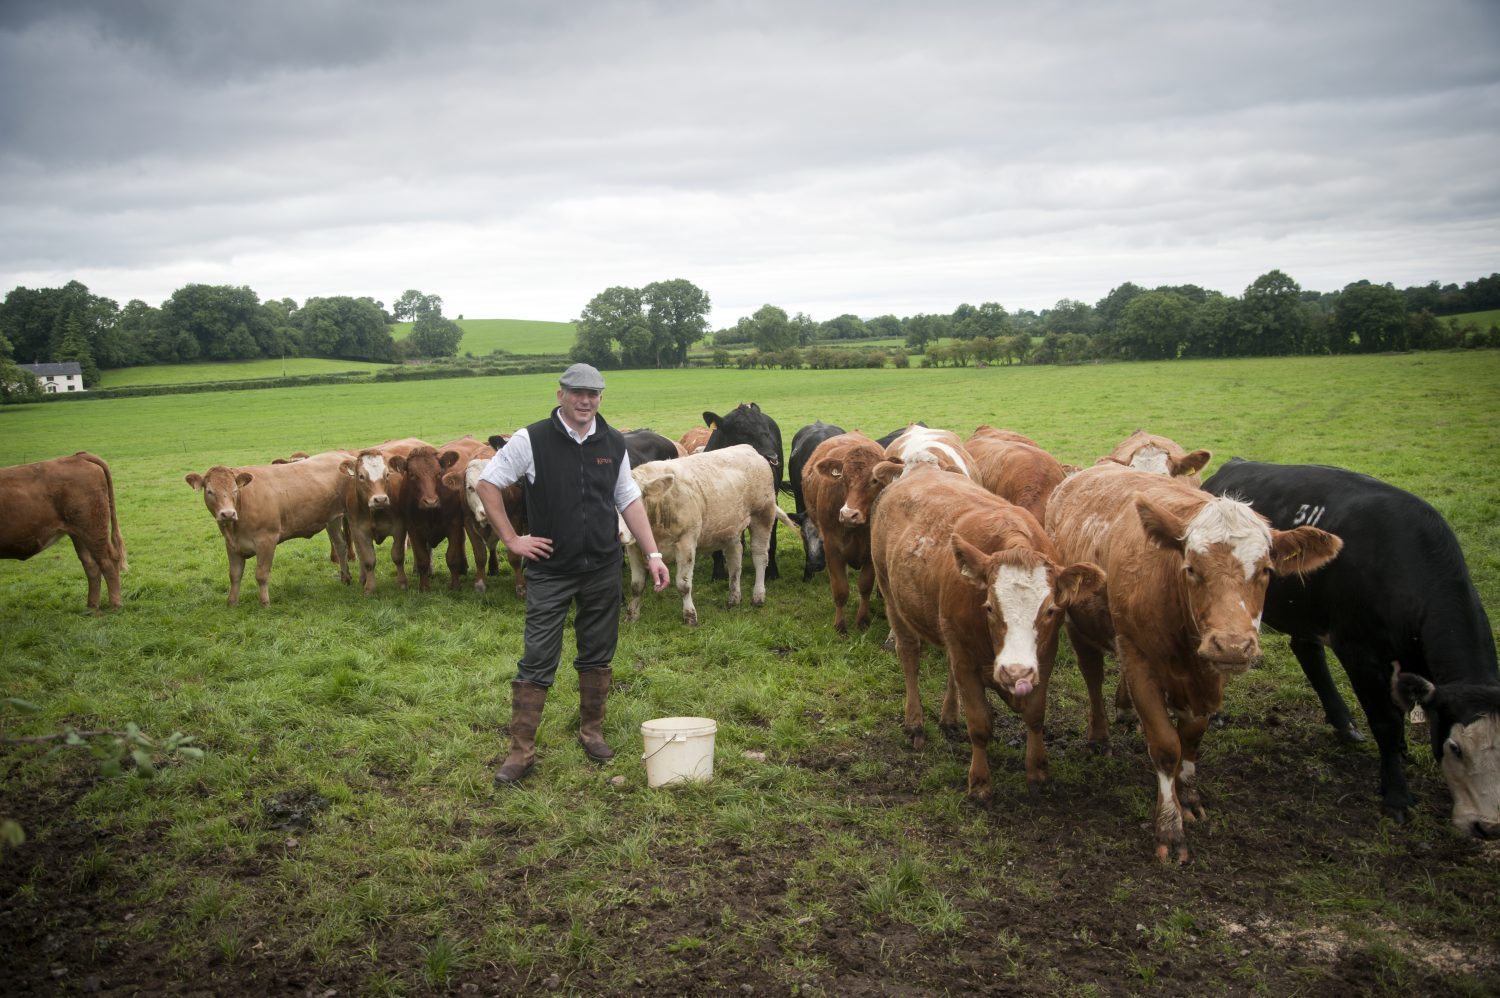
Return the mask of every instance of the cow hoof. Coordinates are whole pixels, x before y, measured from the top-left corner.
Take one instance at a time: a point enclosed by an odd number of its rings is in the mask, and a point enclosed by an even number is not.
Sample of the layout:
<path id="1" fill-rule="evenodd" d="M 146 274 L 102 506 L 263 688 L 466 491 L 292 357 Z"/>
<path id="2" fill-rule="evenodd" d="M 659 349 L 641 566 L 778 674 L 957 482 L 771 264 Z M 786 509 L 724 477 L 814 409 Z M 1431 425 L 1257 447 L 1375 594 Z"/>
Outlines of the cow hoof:
<path id="1" fill-rule="evenodd" d="M 1171 864 L 1173 856 L 1170 844 L 1159 843 L 1156 848 L 1157 859 L 1164 865 Z M 1185 844 L 1180 844 L 1176 847 L 1175 858 L 1177 865 L 1184 866 L 1190 862 L 1189 852 Z"/>
<path id="2" fill-rule="evenodd" d="M 955 721 L 953 722 L 940 722 L 939 727 L 941 732 L 947 740 L 954 742 L 968 742 L 968 736 L 966 727 Z"/>
<path id="3" fill-rule="evenodd" d="M 1347 727 L 1339 728 L 1334 728 L 1335 738 L 1339 743 L 1351 745 L 1363 743 L 1366 739 L 1363 733 L 1351 724 Z"/>
<path id="4" fill-rule="evenodd" d="M 692 613 L 688 614 L 684 614 L 683 622 L 686 626 L 693 627 L 698 626 L 699 622 L 696 613 Z"/>
<path id="5" fill-rule="evenodd" d="M 1089 740 L 1086 744 L 1087 752 L 1092 755 L 1106 757 L 1112 755 L 1110 743 L 1106 740 Z"/>
<path id="6" fill-rule="evenodd" d="M 1383 804 L 1381 810 L 1382 816 L 1387 819 L 1398 825 L 1406 825 L 1409 819 L 1409 814 L 1408 809 L 1405 805 L 1387 804 Z"/>
<path id="7" fill-rule="evenodd" d="M 990 786 L 986 785 L 981 787 L 971 787 L 966 794 L 967 799 L 973 803 L 980 806 L 986 806 L 990 804 L 992 795 Z"/>
<path id="8" fill-rule="evenodd" d="M 893 635 L 888 637 L 882 645 L 882 649 L 889 652 L 895 652 L 895 640 Z"/>
<path id="9" fill-rule="evenodd" d="M 760 598 L 752 597 L 751 604 L 755 607 L 764 607 L 766 600 L 764 596 L 758 597 Z"/>

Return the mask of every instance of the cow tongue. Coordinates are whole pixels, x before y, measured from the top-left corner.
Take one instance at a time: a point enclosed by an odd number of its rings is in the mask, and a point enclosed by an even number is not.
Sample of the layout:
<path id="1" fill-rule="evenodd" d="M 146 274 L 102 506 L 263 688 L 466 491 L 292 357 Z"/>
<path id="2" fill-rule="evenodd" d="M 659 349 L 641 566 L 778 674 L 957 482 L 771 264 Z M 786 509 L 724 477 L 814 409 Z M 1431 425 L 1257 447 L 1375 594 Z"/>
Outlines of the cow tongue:
<path id="1" fill-rule="evenodd" d="M 1024 697 L 1032 691 L 1033 685 L 1029 680 L 1018 680 L 1015 685 L 1014 692 L 1017 697 Z"/>

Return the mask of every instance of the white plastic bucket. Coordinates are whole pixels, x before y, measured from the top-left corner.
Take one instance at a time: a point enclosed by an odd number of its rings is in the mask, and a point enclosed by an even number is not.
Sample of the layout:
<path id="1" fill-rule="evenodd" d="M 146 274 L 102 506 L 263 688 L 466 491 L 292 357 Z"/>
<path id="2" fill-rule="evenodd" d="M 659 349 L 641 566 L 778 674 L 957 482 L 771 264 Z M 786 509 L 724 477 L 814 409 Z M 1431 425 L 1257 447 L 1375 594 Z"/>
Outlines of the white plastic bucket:
<path id="1" fill-rule="evenodd" d="M 668 717 L 642 722 L 641 729 L 644 745 L 643 761 L 645 762 L 649 788 L 682 781 L 707 781 L 712 778 L 714 743 L 717 725 L 714 719 L 700 717 Z"/>

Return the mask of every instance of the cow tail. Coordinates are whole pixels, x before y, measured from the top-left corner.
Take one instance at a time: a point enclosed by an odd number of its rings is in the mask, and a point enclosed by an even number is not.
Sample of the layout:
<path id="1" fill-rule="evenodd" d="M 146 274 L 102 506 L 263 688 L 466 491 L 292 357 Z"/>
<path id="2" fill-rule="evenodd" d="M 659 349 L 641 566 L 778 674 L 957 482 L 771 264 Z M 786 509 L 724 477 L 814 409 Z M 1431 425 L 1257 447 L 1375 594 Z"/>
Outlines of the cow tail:
<path id="1" fill-rule="evenodd" d="M 78 452 L 78 456 L 99 467 L 104 474 L 111 521 L 111 535 L 112 555 L 118 559 L 121 573 L 129 570 L 125 546 L 119 527 L 115 496 L 110 468 L 104 460 L 87 452 Z"/>

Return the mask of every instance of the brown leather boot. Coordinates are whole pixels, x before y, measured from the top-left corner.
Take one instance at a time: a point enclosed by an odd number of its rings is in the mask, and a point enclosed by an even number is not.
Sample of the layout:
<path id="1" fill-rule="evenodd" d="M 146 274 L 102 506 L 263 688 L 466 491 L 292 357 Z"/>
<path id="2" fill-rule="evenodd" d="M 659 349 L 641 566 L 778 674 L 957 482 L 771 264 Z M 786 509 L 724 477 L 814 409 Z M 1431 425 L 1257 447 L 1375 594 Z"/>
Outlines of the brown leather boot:
<path id="1" fill-rule="evenodd" d="M 602 668 L 579 672 L 580 708 L 580 725 L 578 741 L 590 759 L 601 764 L 613 759 L 615 753 L 604 740 L 602 729 L 605 711 L 605 700 L 612 681 L 612 669 Z"/>
<path id="2" fill-rule="evenodd" d="M 510 751 L 505 761 L 494 777 L 494 784 L 498 787 L 517 785 L 533 769 L 535 760 L 535 738 L 548 691 L 548 687 L 517 680 L 512 682 L 512 713 L 509 727 L 512 739 Z"/>

